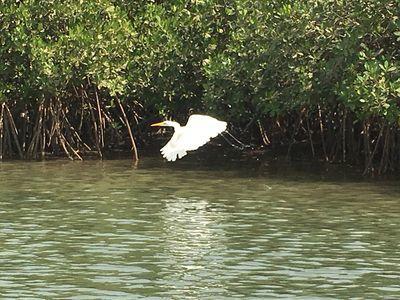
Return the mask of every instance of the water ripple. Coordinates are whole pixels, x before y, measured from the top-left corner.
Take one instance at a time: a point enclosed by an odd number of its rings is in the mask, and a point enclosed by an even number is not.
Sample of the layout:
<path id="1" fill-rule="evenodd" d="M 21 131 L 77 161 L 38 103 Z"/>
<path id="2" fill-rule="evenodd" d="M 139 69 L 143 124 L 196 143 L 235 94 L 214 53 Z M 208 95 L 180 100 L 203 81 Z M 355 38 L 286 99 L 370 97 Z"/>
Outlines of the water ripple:
<path id="1" fill-rule="evenodd" d="M 57 298 L 80 299 L 116 298 L 177 299 L 291 298 L 306 299 L 371 298 L 400 298 L 400 276 L 399 233 L 400 192 L 396 184 L 391 187 L 360 182 L 342 183 L 290 177 L 252 176 L 245 177 L 241 171 L 197 170 L 195 165 L 188 168 L 153 164 L 134 169 L 125 161 L 74 163 L 58 162 L 15 164 L 0 164 L 0 272 L 0 295 L 5 298 Z"/>

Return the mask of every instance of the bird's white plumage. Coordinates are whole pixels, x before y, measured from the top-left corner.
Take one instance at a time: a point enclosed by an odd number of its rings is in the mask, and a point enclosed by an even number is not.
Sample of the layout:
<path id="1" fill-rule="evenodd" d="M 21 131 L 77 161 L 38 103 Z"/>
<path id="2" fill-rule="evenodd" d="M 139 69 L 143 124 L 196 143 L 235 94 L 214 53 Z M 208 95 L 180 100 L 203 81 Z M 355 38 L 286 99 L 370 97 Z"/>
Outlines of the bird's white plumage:
<path id="1" fill-rule="evenodd" d="M 170 161 L 174 161 L 178 158 L 181 158 L 186 155 L 188 151 L 196 150 L 201 146 L 207 143 L 210 139 L 215 137 L 222 132 L 226 130 L 227 123 L 205 115 L 191 115 L 188 120 L 186 126 L 181 126 L 175 122 L 170 122 L 165 126 L 170 126 L 174 127 L 175 131 L 171 139 L 161 150 L 163 157 Z"/>

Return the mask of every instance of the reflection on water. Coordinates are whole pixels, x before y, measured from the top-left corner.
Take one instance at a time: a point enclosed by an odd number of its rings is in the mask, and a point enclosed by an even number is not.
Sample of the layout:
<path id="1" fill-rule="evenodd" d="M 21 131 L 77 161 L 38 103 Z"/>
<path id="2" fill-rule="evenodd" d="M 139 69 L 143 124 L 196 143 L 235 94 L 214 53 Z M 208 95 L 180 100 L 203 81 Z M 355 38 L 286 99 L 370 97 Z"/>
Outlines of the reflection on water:
<path id="1" fill-rule="evenodd" d="M 400 228 L 400 189 L 396 182 L 370 182 L 325 175 L 314 171 L 286 169 L 282 171 L 266 166 L 259 168 L 222 165 L 207 169 L 195 163 L 166 164 L 160 160 L 146 159 L 134 169 L 129 161 L 81 162 L 57 161 L 40 163 L 0 162 L 0 295 L 5 298 L 62 298 L 81 299 L 149 297 L 156 299 L 241 298 L 350 298 L 400 298 L 400 256 L 399 252 Z"/>

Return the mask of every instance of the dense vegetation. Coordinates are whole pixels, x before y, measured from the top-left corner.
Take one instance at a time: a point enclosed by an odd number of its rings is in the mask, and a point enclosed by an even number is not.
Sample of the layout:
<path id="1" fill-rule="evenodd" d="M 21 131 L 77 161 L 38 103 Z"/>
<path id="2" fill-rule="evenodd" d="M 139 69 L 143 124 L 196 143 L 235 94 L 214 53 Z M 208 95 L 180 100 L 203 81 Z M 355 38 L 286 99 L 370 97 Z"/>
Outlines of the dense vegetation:
<path id="1" fill-rule="evenodd" d="M 124 145 L 147 142 L 149 133 L 147 120 L 165 116 L 184 121 L 190 111 L 208 113 L 230 122 L 233 131 L 255 145 L 283 146 L 288 155 L 299 144 L 306 146 L 312 156 L 326 160 L 363 164 L 366 172 L 395 170 L 400 168 L 400 35 L 399 4 L 397 0 L 301 0 L 291 1 L 233 0 L 229 1 L 215 0 L 168 1 L 152 0 L 96 0 L 92 1 L 70 0 L 0 0 L 0 156 L 40 157 L 48 153 L 65 153 L 71 158 L 81 158 L 82 153 L 94 151 L 100 155 L 107 149 L 115 149 Z"/>

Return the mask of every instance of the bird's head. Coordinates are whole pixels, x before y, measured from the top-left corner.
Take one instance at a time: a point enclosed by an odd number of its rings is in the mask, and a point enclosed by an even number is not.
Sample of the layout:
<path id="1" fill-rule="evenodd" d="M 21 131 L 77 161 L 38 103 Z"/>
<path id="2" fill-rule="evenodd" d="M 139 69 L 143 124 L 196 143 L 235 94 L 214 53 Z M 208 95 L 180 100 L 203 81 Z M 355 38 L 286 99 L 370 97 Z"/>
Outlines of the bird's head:
<path id="1" fill-rule="evenodd" d="M 151 124 L 152 127 L 158 126 L 167 127 L 173 127 L 175 128 L 180 126 L 177 122 L 171 121 L 167 121 L 169 120 L 157 123 Z"/>

